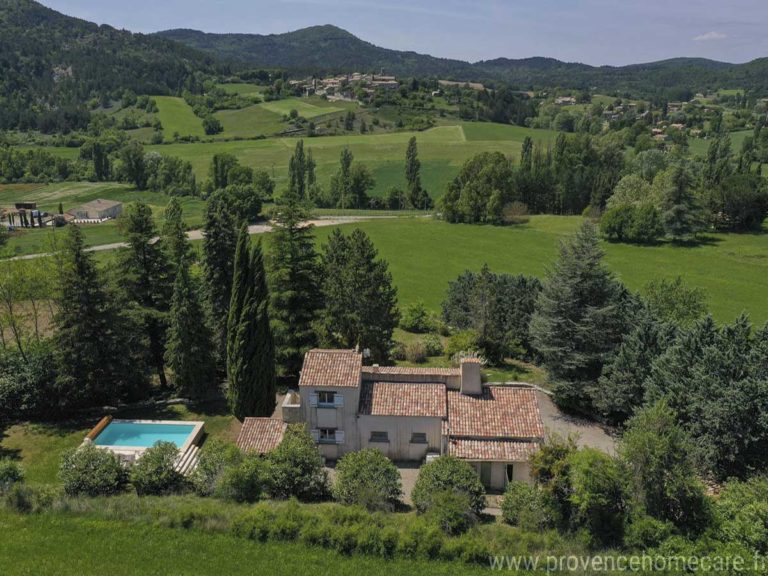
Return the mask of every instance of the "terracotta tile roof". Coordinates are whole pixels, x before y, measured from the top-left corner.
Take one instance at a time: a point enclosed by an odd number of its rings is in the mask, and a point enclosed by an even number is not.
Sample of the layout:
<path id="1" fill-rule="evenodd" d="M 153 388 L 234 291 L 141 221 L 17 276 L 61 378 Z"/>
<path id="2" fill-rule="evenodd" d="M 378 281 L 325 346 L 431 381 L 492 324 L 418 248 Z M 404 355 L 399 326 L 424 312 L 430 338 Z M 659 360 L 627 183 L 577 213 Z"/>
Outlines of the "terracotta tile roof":
<path id="1" fill-rule="evenodd" d="M 362 369 L 363 375 L 368 379 L 377 374 L 396 375 L 400 374 L 404 375 L 447 376 L 460 376 L 462 371 L 458 368 L 424 367 L 383 366 L 364 366 Z"/>
<path id="2" fill-rule="evenodd" d="M 482 395 L 476 396 L 464 395 L 457 391 L 448 391 L 448 419 L 451 437 L 458 436 L 481 438 L 543 438 L 544 430 L 534 389 L 508 386 L 484 386 Z"/>
<path id="3" fill-rule="evenodd" d="M 305 356 L 298 386 L 358 387 L 361 379 L 362 355 L 353 350 L 331 350 L 316 349 L 308 351 Z"/>
<path id="4" fill-rule="evenodd" d="M 238 447 L 245 452 L 255 452 L 259 454 L 264 454 L 274 449 L 281 443 L 287 424 L 280 420 L 269 418 L 264 418 L 246 417 L 243 423 L 236 442 Z"/>
<path id="5" fill-rule="evenodd" d="M 360 415 L 385 416 L 402 416 L 446 418 L 446 389 L 444 384 L 422 383 L 364 382 L 361 391 L 359 411 Z"/>
<path id="6" fill-rule="evenodd" d="M 525 442 L 506 440 L 483 440 L 461 439 L 451 439 L 448 444 L 448 453 L 459 458 L 478 461 L 515 462 L 528 461 L 531 455 L 538 450 L 539 444 L 535 442 Z"/>

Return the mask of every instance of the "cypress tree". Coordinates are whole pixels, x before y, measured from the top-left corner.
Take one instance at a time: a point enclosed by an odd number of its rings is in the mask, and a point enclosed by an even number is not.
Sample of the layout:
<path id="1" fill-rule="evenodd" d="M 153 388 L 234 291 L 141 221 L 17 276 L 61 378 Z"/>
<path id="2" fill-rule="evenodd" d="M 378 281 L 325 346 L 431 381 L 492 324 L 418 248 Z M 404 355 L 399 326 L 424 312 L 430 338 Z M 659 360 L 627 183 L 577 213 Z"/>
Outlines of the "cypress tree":
<path id="1" fill-rule="evenodd" d="M 164 361 L 167 324 L 167 314 L 172 294 L 172 286 L 169 279 L 169 264 L 167 256 L 160 245 L 155 240 L 157 233 L 150 207 L 142 202 L 138 202 L 129 208 L 124 219 L 123 230 L 129 246 L 121 255 L 121 265 L 123 276 L 123 282 L 128 298 L 139 306 L 142 321 L 149 343 L 149 351 L 150 361 L 156 370 L 161 386 L 167 387 Z"/>
<path id="2" fill-rule="evenodd" d="M 317 343 L 313 324 L 322 305 L 322 297 L 319 284 L 320 274 L 312 227 L 305 222 L 306 215 L 298 203 L 292 202 L 281 208 L 277 217 L 268 260 L 270 297 L 270 314 L 275 341 L 277 361 L 285 375 L 299 375 L 305 352 Z"/>
<path id="3" fill-rule="evenodd" d="M 289 162 L 289 192 L 293 198 L 300 201 L 305 199 L 306 195 L 306 188 L 307 162 L 304 151 L 303 140 L 299 140 L 296 145 L 294 152 Z"/>
<path id="4" fill-rule="evenodd" d="M 234 217 L 224 197 L 219 193 L 215 193 L 208 199 L 203 226 L 203 273 L 208 313 L 213 330 L 213 339 L 217 357 L 221 366 L 226 365 L 227 327 L 232 288 L 232 283 L 237 237 Z"/>
<path id="5" fill-rule="evenodd" d="M 247 229 L 244 229 L 246 240 L 239 239 L 230 312 L 228 358 L 228 398 L 231 411 L 239 420 L 249 416 L 271 416 L 276 405 L 275 352 L 268 311 L 269 299 L 261 243 L 249 250 L 248 246 Z"/>
<path id="6" fill-rule="evenodd" d="M 166 351 L 166 361 L 174 375 L 174 383 L 176 390 L 182 394 L 198 400 L 208 398 L 216 388 L 217 378 L 211 333 L 205 322 L 201 321 L 204 315 L 198 291 L 190 275 L 188 262 L 183 258 L 177 270 L 169 319 L 168 341 Z"/>
<path id="7" fill-rule="evenodd" d="M 624 289 L 602 263 L 603 252 L 599 246 L 596 228 L 586 221 L 573 237 L 560 245 L 560 257 L 549 271 L 542 290 L 538 295 L 530 326 L 532 341 L 551 377 L 555 381 L 554 398 L 562 407 L 591 413 L 592 409 L 588 389 L 599 377 L 603 364 L 621 340 L 625 328 L 623 299 Z"/>
<path id="8" fill-rule="evenodd" d="M 83 234 L 78 226 L 71 224 L 64 242 L 58 281 L 57 311 L 54 320 L 56 330 L 54 338 L 57 369 L 56 386 L 59 391 L 58 398 L 61 407 L 84 406 L 116 402 L 127 397 L 137 397 L 146 387 L 147 383 L 143 358 L 139 349 L 139 329 L 121 309 L 117 297 L 105 289 L 104 280 L 90 254 L 85 252 Z"/>
<path id="9" fill-rule="evenodd" d="M 410 138 L 406 152 L 405 167 L 405 173 L 407 185 L 407 192 L 409 201 L 412 207 L 416 209 L 426 209 L 432 207 L 432 200 L 422 186 L 420 178 L 420 169 L 421 165 L 418 156 L 417 141 L 415 136 Z"/>
<path id="10" fill-rule="evenodd" d="M 176 270 L 189 256 L 190 248 L 187 239 L 185 225 L 183 221 L 183 211 L 178 199 L 174 197 L 170 200 L 165 212 L 165 220 L 162 231 L 162 237 L 163 245 L 170 261 Z"/>

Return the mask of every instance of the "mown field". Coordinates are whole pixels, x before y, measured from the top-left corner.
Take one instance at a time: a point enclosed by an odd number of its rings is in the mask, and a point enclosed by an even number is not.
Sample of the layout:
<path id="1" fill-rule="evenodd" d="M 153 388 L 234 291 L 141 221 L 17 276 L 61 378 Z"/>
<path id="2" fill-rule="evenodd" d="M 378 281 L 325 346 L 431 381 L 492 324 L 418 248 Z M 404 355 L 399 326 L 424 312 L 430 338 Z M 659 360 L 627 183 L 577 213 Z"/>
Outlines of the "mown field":
<path id="1" fill-rule="evenodd" d="M 449 282 L 466 269 L 478 270 L 485 262 L 495 271 L 543 276 L 549 264 L 556 258 L 559 241 L 574 231 L 583 221 L 582 217 L 533 216 L 528 224 L 512 227 L 501 227 L 449 224 L 425 218 L 371 221 L 347 225 L 343 229 L 362 228 L 372 238 L 382 257 L 389 261 L 401 305 L 421 300 L 431 309 L 438 311 Z M 768 318 L 768 227 L 763 234 L 710 234 L 700 245 L 685 247 L 665 243 L 650 247 L 604 243 L 608 265 L 629 288 L 640 291 L 652 279 L 682 276 L 689 285 L 702 288 L 707 294 L 709 308 L 718 321 L 730 321 L 743 311 L 747 311 L 754 322 L 763 324 Z M 318 228 L 316 234 L 321 244 L 332 228 Z"/>
<path id="2" fill-rule="evenodd" d="M 145 191 L 140 192 L 127 185 L 112 183 L 72 183 L 67 182 L 47 185 L 29 184 L 0 185 L 0 206 L 13 206 L 14 202 L 31 201 L 37 202 L 40 208 L 49 212 L 57 212 L 60 202 L 65 211 L 97 198 L 115 200 L 126 203 L 142 201 L 151 206 L 158 226 L 162 226 L 164 211 L 170 199 L 164 194 Z M 63 234 L 63 230 L 33 228 L 19 231 L 13 234 L 3 251 L 12 256 L 52 251 L 57 235 Z M 91 246 L 114 243 L 123 241 L 116 220 L 99 224 L 87 225 L 83 227 L 86 245 Z M 185 220 L 190 227 L 199 227 L 202 223 L 205 202 L 199 199 L 187 197 L 178 199 L 183 207 Z"/>
<path id="3" fill-rule="evenodd" d="M 396 574 L 406 576 L 428 574 L 436 576 L 482 574 L 488 569 L 466 566 L 458 563 L 394 560 L 358 556 L 344 557 L 335 552 L 291 543 L 259 543 L 223 534 L 216 534 L 161 527 L 139 523 L 74 516 L 62 514 L 20 515 L 0 511 L 0 527 L 3 533 L 2 552 L 0 556 L 0 574 L 55 574 L 59 576 L 74 576 L 108 574 L 117 576 L 182 575 L 244 575 L 263 574 L 292 576 L 332 574 L 338 576 L 365 574 L 371 576 Z"/>
<path id="4" fill-rule="evenodd" d="M 480 151 L 499 151 L 518 158 L 524 137 L 530 136 L 537 140 L 547 141 L 555 137 L 555 132 L 513 126 L 476 123 L 462 123 L 450 126 L 440 126 L 421 132 L 403 132 L 366 135 L 347 135 L 305 139 L 305 148 L 311 148 L 317 167 L 317 174 L 320 184 L 327 187 L 331 177 L 337 169 L 341 151 L 346 145 L 350 148 L 356 160 L 364 163 L 372 170 L 376 183 L 372 195 L 384 195 L 391 186 L 405 187 L 404 160 L 408 140 L 413 136 L 417 137 L 422 168 L 422 182 L 434 198 L 441 196 L 464 162 Z M 265 170 L 276 179 L 279 187 L 287 182 L 289 160 L 297 140 L 293 138 L 276 138 L 263 140 L 164 145 L 150 148 L 161 153 L 180 157 L 191 162 L 199 178 L 207 177 L 212 156 L 217 153 L 232 153 L 246 165 Z"/>

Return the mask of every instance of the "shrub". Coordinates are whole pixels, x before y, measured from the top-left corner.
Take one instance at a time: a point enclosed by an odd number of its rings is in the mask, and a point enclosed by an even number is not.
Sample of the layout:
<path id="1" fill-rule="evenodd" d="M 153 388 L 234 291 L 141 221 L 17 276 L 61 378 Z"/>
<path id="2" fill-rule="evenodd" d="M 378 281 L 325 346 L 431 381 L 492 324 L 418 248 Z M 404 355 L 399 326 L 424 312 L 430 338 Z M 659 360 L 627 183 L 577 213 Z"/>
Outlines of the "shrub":
<path id="1" fill-rule="evenodd" d="M 624 543 L 627 548 L 638 551 L 645 550 L 659 546 L 664 541 L 671 536 L 674 527 L 671 523 L 658 520 L 650 516 L 644 514 L 632 519 L 626 529 Z"/>
<path id="2" fill-rule="evenodd" d="M 238 502 L 256 502 L 262 496 L 265 478 L 265 462 L 257 456 L 249 456 L 239 463 L 225 467 L 218 477 L 215 488 L 215 495 L 221 498 Z"/>
<path id="3" fill-rule="evenodd" d="M 23 471 L 18 463 L 5 459 L 0 459 L 0 494 L 5 492 L 11 488 L 15 484 L 23 481 Z"/>
<path id="4" fill-rule="evenodd" d="M 271 527 L 275 520 L 276 516 L 275 512 L 267 505 L 257 505 L 250 511 L 240 516 L 233 521 L 232 530 L 236 536 L 262 542 L 268 540 Z"/>
<path id="5" fill-rule="evenodd" d="M 527 205 L 523 202 L 515 201 L 504 206 L 503 213 L 503 222 L 509 224 L 523 224 L 529 222 L 529 213 Z"/>
<path id="6" fill-rule="evenodd" d="M 451 358 L 463 352 L 474 352 L 478 351 L 478 337 L 476 332 L 472 330 L 463 330 L 451 336 L 445 349 L 445 353 L 447 357 Z"/>
<path id="7" fill-rule="evenodd" d="M 11 510 L 23 514 L 43 512 L 50 509 L 55 501 L 56 493 L 55 489 L 47 486 L 39 487 L 31 487 L 21 483 L 15 483 L 8 491 L 5 495 L 5 506 Z"/>
<path id="8" fill-rule="evenodd" d="M 179 452 L 173 443 L 160 441 L 151 448 L 147 449 L 132 468 L 130 478 L 133 485 L 138 495 L 160 495 L 178 492 L 183 486 L 184 478 L 175 468 L 175 464 L 178 458 Z"/>
<path id="9" fill-rule="evenodd" d="M 432 329 L 432 325 L 429 313 L 423 302 L 417 302 L 407 306 L 399 325 L 405 330 L 416 333 L 423 333 L 428 332 Z"/>
<path id="10" fill-rule="evenodd" d="M 406 348 L 404 343 L 395 340 L 390 351 L 390 355 L 392 359 L 402 361 L 406 359 Z"/>
<path id="11" fill-rule="evenodd" d="M 321 456 L 303 424 L 295 424 L 289 426 L 280 445 L 276 449 L 269 453 L 266 459 L 265 482 L 268 493 L 275 498 L 287 499 L 293 496 L 304 501 L 320 500 L 327 497 L 329 491 L 327 474 L 323 468 L 323 462 Z"/>
<path id="12" fill-rule="evenodd" d="M 422 340 L 424 347 L 426 356 L 432 357 L 436 356 L 440 356 L 444 353 L 444 349 L 441 340 L 439 336 L 435 334 L 427 334 Z"/>
<path id="13" fill-rule="evenodd" d="M 418 511 L 424 513 L 433 505 L 435 496 L 440 492 L 451 491 L 466 495 L 469 500 L 470 509 L 477 514 L 481 513 L 485 506 L 485 490 L 477 474 L 469 463 L 451 456 L 442 456 L 422 466 L 412 493 L 412 499 Z"/>
<path id="14" fill-rule="evenodd" d="M 395 465 L 377 449 L 365 449 L 360 451 L 348 453 L 339 462 L 336 469 L 337 474 L 333 490 L 333 494 L 336 499 L 345 504 L 359 504 L 370 510 L 385 509 L 393 509 L 399 501 L 402 493 L 400 474 Z"/>
<path id="15" fill-rule="evenodd" d="M 600 230 L 602 234 L 607 240 L 621 242 L 627 240 L 634 215 L 634 207 L 631 205 L 623 205 L 609 209 L 603 214 L 600 223 Z"/>
<path id="16" fill-rule="evenodd" d="M 116 494 L 124 490 L 128 480 L 128 474 L 116 455 L 109 451 L 88 444 L 64 454 L 61 460 L 59 471 L 59 477 L 62 482 L 65 493 L 71 496 L 99 496 Z"/>
<path id="17" fill-rule="evenodd" d="M 551 526 L 554 512 L 548 504 L 548 499 L 544 492 L 537 487 L 521 482 L 514 481 L 509 483 L 505 492 L 501 505 L 503 518 L 508 524 L 520 527 L 525 530 L 538 531 Z"/>
<path id="18" fill-rule="evenodd" d="M 405 359 L 410 362 L 417 363 L 423 363 L 426 359 L 426 348 L 422 342 L 418 341 L 407 343 L 405 349 Z"/>
<path id="19" fill-rule="evenodd" d="M 209 496 L 214 493 L 218 481 L 227 466 L 237 466 L 242 460 L 242 454 L 236 446 L 222 442 L 211 437 L 205 443 L 200 453 L 198 463 L 191 477 L 191 482 L 196 493 L 201 496 Z"/>
<path id="20" fill-rule="evenodd" d="M 471 507 L 469 497 L 465 494 L 452 491 L 444 491 L 436 494 L 432 497 L 432 504 L 426 514 L 427 518 L 444 532 L 449 535 L 458 535 L 464 533 L 476 523 L 477 517 Z"/>

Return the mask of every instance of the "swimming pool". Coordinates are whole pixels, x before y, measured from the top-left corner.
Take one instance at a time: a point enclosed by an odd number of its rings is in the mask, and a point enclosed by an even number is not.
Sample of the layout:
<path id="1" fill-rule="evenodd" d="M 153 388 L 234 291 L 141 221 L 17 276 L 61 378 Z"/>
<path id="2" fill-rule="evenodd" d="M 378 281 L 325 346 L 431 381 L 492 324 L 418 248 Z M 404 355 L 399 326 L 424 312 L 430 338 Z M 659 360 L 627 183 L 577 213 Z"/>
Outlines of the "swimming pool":
<path id="1" fill-rule="evenodd" d="M 110 420 L 92 431 L 97 433 L 91 435 L 92 441 L 96 446 L 118 450 L 129 450 L 140 451 L 153 446 L 159 441 L 172 442 L 179 450 L 184 451 L 202 435 L 203 422 L 183 422 L 139 420 Z"/>

